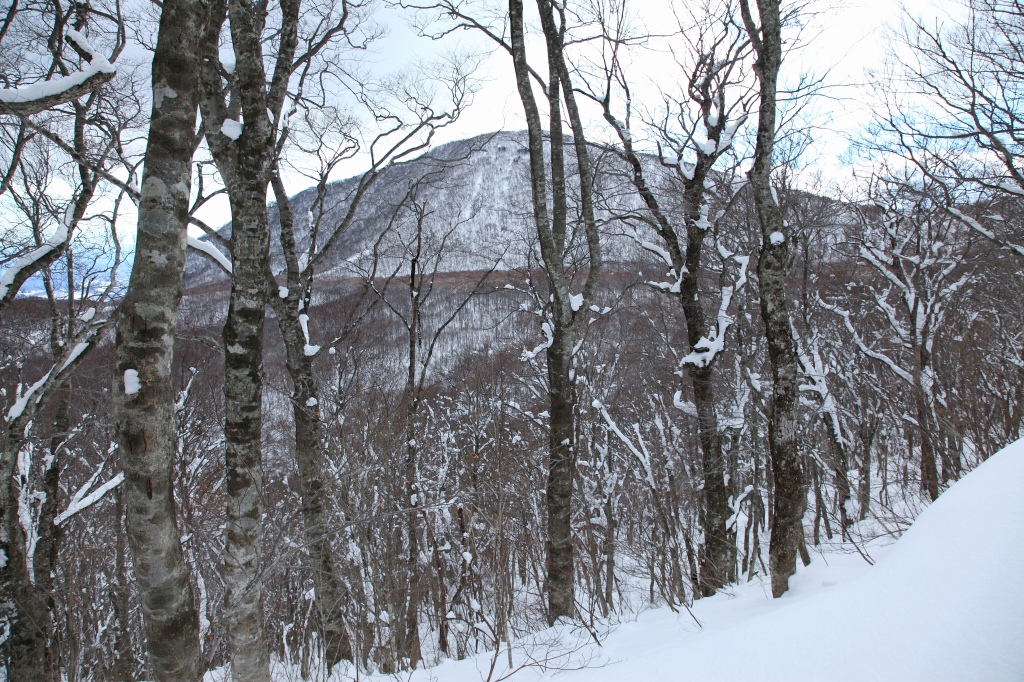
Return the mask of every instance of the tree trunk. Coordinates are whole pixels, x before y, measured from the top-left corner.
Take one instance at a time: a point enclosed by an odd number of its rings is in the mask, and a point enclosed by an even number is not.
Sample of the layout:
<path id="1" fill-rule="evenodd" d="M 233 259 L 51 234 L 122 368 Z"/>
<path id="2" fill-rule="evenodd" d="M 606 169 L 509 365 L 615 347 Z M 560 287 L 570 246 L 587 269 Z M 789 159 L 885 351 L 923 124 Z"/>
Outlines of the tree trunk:
<path id="1" fill-rule="evenodd" d="M 575 424 L 575 388 L 569 377 L 572 346 L 556 321 L 552 344 L 547 351 L 548 378 L 550 390 L 549 470 L 546 493 L 548 516 L 547 565 L 548 621 L 552 625 L 559 617 L 575 617 L 575 576 L 572 525 L 572 501 L 576 463 L 576 453 L 573 447 Z"/>
<path id="2" fill-rule="evenodd" d="M 725 481 L 725 465 L 715 407 L 712 380 L 713 363 L 701 368 L 690 365 L 689 372 L 693 387 L 701 447 L 704 479 L 703 494 L 704 517 L 703 522 L 705 537 L 701 559 L 699 588 L 702 596 L 711 596 L 720 588 L 735 578 L 735 540 L 726 527 L 731 511 L 728 504 L 728 493 Z M 696 344 L 691 330 L 691 348 Z"/>
<path id="3" fill-rule="evenodd" d="M 175 330 L 183 278 L 199 81 L 199 39 L 205 19 L 205 4 L 193 0 L 164 0 L 152 71 L 154 100 L 141 194 L 135 261 L 117 329 L 117 367 L 114 383 L 116 439 L 125 476 L 127 534 L 134 559 L 135 576 L 142 603 L 151 679 L 188 682 L 199 679 L 204 670 L 197 614 L 182 550 L 173 495 L 173 469 L 175 452 L 174 389 L 171 374 Z M 125 394 L 125 372 L 137 372 L 139 386 L 136 392 Z"/>
<path id="4" fill-rule="evenodd" d="M 915 388 L 915 403 L 920 434 L 921 474 L 921 489 L 926 492 L 932 501 L 936 500 L 939 494 L 938 485 L 938 475 L 936 463 L 936 455 L 934 445 L 934 434 L 932 415 L 923 391 L 919 384 Z"/>
<path id="5" fill-rule="evenodd" d="M 575 390 L 571 368 L 573 350 L 579 327 L 589 314 L 586 310 L 593 300 L 601 267 L 600 245 L 593 211 L 592 178 L 586 141 L 569 74 L 562 52 L 564 33 L 555 22 L 553 4 L 537 0 L 547 51 L 549 78 L 546 94 L 549 110 L 550 160 L 545 160 L 542 123 L 534 92 L 527 58 L 522 0 L 509 0 L 510 41 L 517 86 L 527 120 L 533 217 L 551 298 L 549 309 L 551 342 L 546 351 L 549 398 L 549 465 L 546 498 L 548 516 L 547 563 L 548 620 L 552 625 L 559 617 L 575 617 L 574 552 L 571 523 L 575 465 Z M 580 189 L 580 213 L 585 231 L 590 262 L 579 306 L 571 304 L 565 261 L 568 214 L 567 205 L 562 106 L 563 95 L 573 134 Z M 551 210 L 548 209 L 548 169 L 550 173 Z"/>
<path id="6" fill-rule="evenodd" d="M 787 265 L 789 261 L 788 232 L 771 185 L 771 176 L 776 126 L 777 83 L 782 54 L 780 0 L 756 0 L 761 27 L 756 26 L 750 11 L 749 0 L 742 0 L 741 9 L 744 21 L 758 57 L 754 67 L 759 82 L 760 106 L 753 166 L 749 174 L 762 235 L 762 242 L 758 263 L 761 309 L 772 368 L 773 391 L 769 415 L 769 447 L 774 490 L 769 557 L 773 596 L 780 597 L 788 588 L 789 578 L 795 573 L 797 551 L 802 542 L 802 515 L 806 506 L 804 478 L 798 446 L 798 362 L 791 324 L 786 288 Z"/>
<path id="7" fill-rule="evenodd" d="M 325 456 L 322 450 L 324 436 L 310 359 L 302 353 L 301 330 L 291 329 L 299 334 L 299 348 L 289 345 L 289 366 L 294 384 L 293 405 L 297 464 L 299 472 L 302 499 L 301 506 L 306 543 L 314 579 L 316 605 L 320 619 L 326 659 L 329 669 L 342 660 L 353 660 L 351 642 L 346 628 L 342 606 L 348 599 L 347 591 L 338 579 L 330 541 L 331 517 L 329 503 L 324 484 Z M 298 351 L 297 356 L 291 351 Z"/>
<path id="8" fill-rule="evenodd" d="M 346 628 L 342 606 L 349 598 L 347 591 L 338 579 L 329 534 L 331 519 L 329 500 L 324 489 L 325 454 L 323 450 L 326 438 L 321 417 L 319 398 L 313 373 L 313 358 L 305 354 L 306 340 L 299 317 L 300 304 L 305 307 L 304 289 L 299 282 L 298 262 L 294 237 L 294 223 L 289 200 L 279 176 L 275 172 L 272 182 L 280 213 L 281 231 L 280 235 L 288 270 L 287 276 L 288 292 L 284 299 L 274 295 L 275 281 L 269 276 L 269 299 L 273 306 L 286 348 L 286 366 L 293 384 L 292 398 L 296 461 L 299 474 L 302 500 L 301 507 L 306 543 L 314 579 L 316 607 L 320 618 L 326 661 L 329 671 L 341 660 L 353 660 L 352 644 Z"/>
<path id="9" fill-rule="evenodd" d="M 261 459 L 263 364 L 263 326 L 267 301 L 266 273 L 269 256 L 269 236 L 265 206 L 266 186 L 264 181 L 261 193 L 256 186 L 232 195 L 232 282 L 227 319 L 223 332 L 225 352 L 225 451 L 227 504 L 224 569 L 226 618 L 234 679 L 247 682 L 269 681 L 269 652 L 264 623 L 262 588 L 263 471 Z"/>

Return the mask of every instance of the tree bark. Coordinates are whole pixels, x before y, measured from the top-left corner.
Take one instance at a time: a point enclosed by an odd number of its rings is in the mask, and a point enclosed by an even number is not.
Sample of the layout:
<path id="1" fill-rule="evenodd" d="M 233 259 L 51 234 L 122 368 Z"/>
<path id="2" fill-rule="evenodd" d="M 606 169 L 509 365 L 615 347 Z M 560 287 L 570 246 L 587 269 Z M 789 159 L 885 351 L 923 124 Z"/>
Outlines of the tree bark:
<path id="1" fill-rule="evenodd" d="M 281 239 L 287 270 L 287 296 L 275 295 L 276 283 L 268 268 L 269 299 L 275 312 L 286 350 L 286 366 L 293 384 L 292 398 L 296 462 L 299 473 L 302 500 L 301 507 L 305 537 L 313 574 L 317 609 L 320 619 L 328 671 L 341 660 L 353 660 L 352 645 L 345 623 L 342 605 L 350 597 L 337 576 L 334 558 L 329 539 L 331 517 L 330 501 L 326 493 L 322 473 L 325 469 L 324 445 L 326 438 L 321 417 L 319 397 L 313 373 L 313 359 L 304 352 L 306 341 L 299 318 L 300 303 L 304 309 L 308 304 L 303 276 L 299 271 L 294 234 L 294 218 L 287 194 L 279 176 L 275 173 L 271 180 L 278 203 L 281 226 Z"/>
<path id="2" fill-rule="evenodd" d="M 576 400 L 575 387 L 569 377 L 572 346 L 556 317 L 552 344 L 547 353 L 547 368 L 549 385 L 550 411 L 549 449 L 550 461 L 546 492 L 548 541 L 547 578 L 549 622 L 553 624 L 560 616 L 573 617 L 575 613 L 575 568 L 572 527 L 572 500 L 576 466 L 576 453 L 573 447 L 575 426 L 574 412 Z"/>
<path id="3" fill-rule="evenodd" d="M 547 51 L 549 78 L 545 94 L 549 105 L 550 161 L 545 159 L 541 116 L 532 88 L 531 73 L 527 60 L 522 0 L 509 0 L 511 50 L 518 90 L 527 120 L 533 217 L 551 298 L 549 309 L 551 342 L 546 351 L 549 398 L 549 467 L 546 491 L 548 536 L 547 543 L 546 589 L 548 594 L 548 620 L 552 625 L 559 617 L 575 617 L 575 578 L 571 520 L 576 451 L 575 405 L 576 398 L 571 369 L 573 352 L 579 329 L 593 300 L 601 267 L 601 252 L 593 209 L 592 174 L 584 130 L 562 50 L 565 38 L 563 10 L 559 7 L 561 25 L 556 24 L 552 2 L 537 0 Z M 580 214 L 584 225 L 590 262 L 579 305 L 572 305 L 565 262 L 568 212 L 567 206 L 562 109 L 562 95 L 573 133 L 580 190 Z M 550 173 L 551 211 L 548 210 L 548 169 Z"/>
<path id="4" fill-rule="evenodd" d="M 262 457 L 263 330 L 268 299 L 269 231 L 266 206 L 268 189 L 277 159 L 277 132 L 271 122 L 280 118 L 297 42 L 299 0 L 282 0 L 278 49 L 272 79 L 268 85 L 264 48 L 265 7 L 221 0 L 213 4 L 208 30 L 204 37 L 203 114 L 206 139 L 226 187 L 232 214 L 231 255 L 232 284 L 223 336 L 225 355 L 225 414 L 227 518 L 225 528 L 225 559 L 223 568 L 228 636 L 233 679 L 249 682 L 270 681 L 270 654 L 264 619 L 262 547 L 264 487 Z M 230 99 L 223 86 L 219 69 L 219 38 L 224 19 L 228 19 L 236 64 Z M 244 124 L 238 136 L 226 136 L 219 124 L 240 113 Z"/>
<path id="5" fill-rule="evenodd" d="M 760 106 L 753 166 L 749 174 L 762 235 L 758 266 L 761 309 L 772 368 L 773 390 L 769 416 L 769 447 L 774 485 L 774 499 L 769 557 L 773 597 L 780 597 L 788 588 L 789 578 L 795 573 L 797 552 L 802 542 L 802 517 L 806 506 L 804 477 L 798 444 L 798 360 L 792 331 L 786 287 L 787 265 L 789 261 L 788 232 L 771 185 L 771 177 L 776 126 L 777 86 L 782 57 L 780 0 L 757 0 L 760 27 L 754 23 L 748 0 L 742 0 L 741 7 L 744 22 L 758 57 L 754 67 L 759 82 Z"/>
<path id="6" fill-rule="evenodd" d="M 269 238 L 265 204 L 266 188 L 261 192 L 239 192 L 232 200 L 232 260 L 233 276 L 227 319 L 223 332 L 225 352 L 225 449 L 227 506 L 224 569 L 226 616 L 234 679 L 247 682 L 269 681 L 269 651 L 263 614 L 262 577 L 263 484 L 262 449 L 263 326 L 267 301 L 265 277 L 269 255 Z"/>
<path id="7" fill-rule="evenodd" d="M 185 263 L 186 233 L 199 87 L 199 39 L 205 20 L 205 5 L 195 0 L 164 0 L 152 69 L 153 107 L 141 194 L 135 262 L 117 329 L 117 367 L 114 383 L 116 438 L 125 475 L 127 534 L 134 559 L 135 575 L 142 603 L 151 679 L 188 682 L 199 679 L 204 670 L 197 614 L 182 550 L 173 495 L 173 470 L 175 452 L 174 391 L 171 373 L 175 331 Z M 125 394 L 125 373 L 136 371 L 140 386 L 136 392 Z"/>

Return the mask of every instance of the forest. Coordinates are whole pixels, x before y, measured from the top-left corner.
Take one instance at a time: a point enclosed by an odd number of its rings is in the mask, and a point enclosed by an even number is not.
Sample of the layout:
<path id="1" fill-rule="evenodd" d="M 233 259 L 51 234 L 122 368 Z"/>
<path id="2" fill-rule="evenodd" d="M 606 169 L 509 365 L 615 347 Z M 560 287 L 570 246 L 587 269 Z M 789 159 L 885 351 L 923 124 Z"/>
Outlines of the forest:
<path id="1" fill-rule="evenodd" d="M 939 20 L 905 15 L 888 33 L 884 65 L 871 72 L 870 120 L 845 134 L 845 152 L 822 132 L 822 108 L 847 105 L 829 76 L 793 66 L 826 7 L 800 0 L 671 0 L 656 25 L 641 0 L 9 0 L 0 13 L 0 666 L 9 681 L 395 679 L 448 661 L 482 657 L 481 679 L 496 682 L 522 669 L 568 670 L 579 664 L 547 634 L 566 627 L 599 644 L 609 627 L 655 607 L 690 616 L 696 603 L 756 583 L 776 599 L 828 548 L 873 564 L 868 544 L 903 534 L 948 488 L 1024 433 L 1024 10 L 1021 0 L 951 0 Z M 477 108 L 495 71 L 512 83 L 505 129 L 463 136 L 459 125 Z M 379 65 L 371 57 L 400 25 L 420 42 Z M 843 165 L 843 183 L 823 170 L 823 159 Z"/>

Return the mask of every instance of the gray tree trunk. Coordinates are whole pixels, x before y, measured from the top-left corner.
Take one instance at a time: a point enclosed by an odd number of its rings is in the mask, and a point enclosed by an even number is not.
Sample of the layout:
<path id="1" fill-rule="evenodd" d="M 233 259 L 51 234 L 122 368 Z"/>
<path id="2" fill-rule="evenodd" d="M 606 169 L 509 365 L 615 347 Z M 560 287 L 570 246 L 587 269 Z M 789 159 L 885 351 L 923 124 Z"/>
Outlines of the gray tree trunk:
<path id="1" fill-rule="evenodd" d="M 194 0 L 164 0 L 152 69 L 153 109 L 142 185 L 135 262 L 117 329 L 117 361 L 114 385 L 116 436 L 125 477 L 126 516 L 127 530 L 144 617 L 150 679 L 189 682 L 199 679 L 204 671 L 197 614 L 180 539 L 173 494 L 173 475 L 175 450 L 174 391 L 171 373 L 175 333 L 185 262 L 186 233 L 199 87 L 199 40 L 206 19 L 205 4 Z M 136 371 L 140 386 L 135 393 L 125 393 L 125 373 Z"/>
<path id="2" fill-rule="evenodd" d="M 571 520 L 576 459 L 575 390 L 571 375 L 572 355 L 580 327 L 593 300 L 601 267 L 600 247 L 593 209 L 592 176 L 585 136 L 569 74 L 563 54 L 565 18 L 563 9 L 558 6 L 559 20 L 556 24 L 554 4 L 541 0 L 537 3 L 547 50 L 548 80 L 546 92 L 549 108 L 550 161 L 545 159 L 542 122 L 532 87 L 530 68 L 527 59 L 522 0 L 509 0 L 510 44 L 518 90 L 527 120 L 533 216 L 552 302 L 549 307 L 552 341 L 546 352 L 550 409 L 549 468 L 546 492 L 548 524 L 546 581 L 549 623 L 554 623 L 559 617 L 575 617 L 575 578 Z M 567 205 L 562 108 L 562 96 L 573 134 L 580 190 L 580 213 L 585 230 L 590 262 L 582 293 L 583 303 L 573 311 L 565 262 L 568 212 Z M 550 174 L 551 211 L 548 210 L 548 170 Z"/>
<path id="3" fill-rule="evenodd" d="M 265 277 L 269 255 L 269 242 L 265 203 L 266 185 L 263 192 L 242 192 L 242 202 L 232 196 L 233 277 L 227 319 L 223 332 L 225 352 L 225 449 L 227 506 L 223 573 L 225 585 L 226 616 L 233 679 L 246 682 L 269 681 L 269 651 L 264 622 L 262 561 L 263 491 L 262 450 L 263 326 L 267 301 Z"/>
<path id="4" fill-rule="evenodd" d="M 721 587 L 735 578 L 735 539 L 726 526 L 730 512 L 725 476 L 726 472 L 718 424 L 713 379 L 717 355 L 705 365 L 687 364 L 687 371 L 690 378 L 698 420 L 698 430 L 702 456 L 703 490 L 703 511 L 701 518 L 705 540 L 700 552 L 699 589 L 702 596 L 711 596 Z M 633 148 L 630 136 L 624 132 L 606 105 L 604 118 L 619 131 L 625 158 L 631 168 L 631 181 L 655 220 L 655 229 L 662 238 L 676 272 L 683 273 L 680 279 L 678 299 L 684 314 L 690 351 L 694 352 L 699 341 L 708 335 L 708 324 L 700 298 L 699 281 L 704 241 L 708 230 L 698 226 L 705 194 L 705 183 L 719 154 L 709 155 L 698 150 L 692 177 L 684 179 L 684 213 L 686 250 L 681 249 L 681 236 L 662 209 L 660 203 L 648 186 L 640 159 Z M 727 120 L 723 117 L 713 126 L 709 126 L 709 139 L 718 143 Z"/>
<path id="5" fill-rule="evenodd" d="M 268 296 L 269 234 L 266 206 L 268 189 L 276 162 L 277 136 L 271 122 L 280 116 L 296 49 L 299 0 L 282 1 L 276 70 L 269 85 L 265 65 L 263 33 L 266 9 L 242 3 L 215 2 L 202 50 L 205 55 L 203 115 L 207 141 L 226 187 L 232 214 L 232 282 L 227 319 L 223 331 L 225 355 L 225 458 L 228 496 L 223 569 L 227 628 L 233 679 L 248 682 L 270 682 L 270 655 L 263 610 L 263 573 L 262 550 L 264 488 L 262 454 L 263 333 Z M 224 19 L 228 18 L 236 65 L 230 94 L 224 90 L 219 69 L 219 38 Z M 228 138 L 217 125 L 229 118 L 236 121 L 240 112 L 244 124 L 238 137 Z"/>
<path id="6" fill-rule="evenodd" d="M 346 628 L 342 606 L 349 594 L 338 578 L 329 538 L 331 516 L 322 473 L 325 469 L 324 443 L 326 438 L 321 417 L 319 398 L 313 373 L 312 358 L 304 352 L 306 342 L 299 319 L 299 305 L 307 306 L 296 254 L 293 217 L 287 195 L 279 177 L 275 175 L 272 179 L 281 219 L 281 238 L 287 269 L 288 295 L 283 299 L 275 295 L 276 283 L 268 270 L 269 295 L 286 347 L 286 366 L 293 384 L 292 398 L 296 462 L 299 473 L 302 500 L 301 507 L 305 537 L 313 575 L 317 609 L 320 619 L 326 659 L 329 670 L 340 661 L 353 659 L 351 642 Z"/>
<path id="7" fill-rule="evenodd" d="M 769 417 L 769 446 L 774 493 L 769 560 L 773 596 L 780 597 L 788 588 L 788 580 L 795 573 L 797 552 L 803 541 L 802 518 L 806 505 L 806 491 L 798 441 L 799 369 L 795 341 L 793 337 L 786 287 L 789 252 L 788 229 L 782 219 L 781 211 L 772 191 L 771 178 L 775 137 L 778 75 L 782 59 L 780 0 L 757 0 L 760 27 L 756 25 L 750 11 L 749 0 L 742 0 L 741 12 L 757 56 L 754 68 L 759 82 L 760 105 L 753 167 L 749 174 L 762 235 L 762 243 L 758 263 L 761 311 L 765 326 L 773 379 L 773 391 Z"/>

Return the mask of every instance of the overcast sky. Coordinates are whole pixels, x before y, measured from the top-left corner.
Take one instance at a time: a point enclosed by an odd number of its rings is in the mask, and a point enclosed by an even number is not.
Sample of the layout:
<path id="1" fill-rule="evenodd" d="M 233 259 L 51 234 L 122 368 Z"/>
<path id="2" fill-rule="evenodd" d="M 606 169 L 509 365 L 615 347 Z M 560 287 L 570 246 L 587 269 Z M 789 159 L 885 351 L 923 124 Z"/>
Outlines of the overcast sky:
<path id="1" fill-rule="evenodd" d="M 840 184 L 850 175 L 842 160 L 849 136 L 857 133 L 870 118 L 871 97 L 868 72 L 883 67 L 890 27 L 899 26 L 905 11 L 913 16 L 942 21 L 958 7 L 954 0 L 905 0 L 902 4 L 886 0 L 817 0 L 811 2 L 809 27 L 802 33 L 803 46 L 788 56 L 782 70 L 792 78 L 801 73 L 827 74 L 828 97 L 818 99 L 816 122 L 822 127 L 814 134 L 813 163 L 829 180 Z M 473 104 L 454 125 L 440 132 L 435 139 L 440 143 L 504 129 L 521 129 L 525 126 L 513 76 L 510 57 L 505 52 L 495 52 L 484 62 L 480 75 L 482 84 Z M 398 12 L 382 16 L 389 27 L 389 34 L 374 45 L 366 59 L 377 73 L 405 69 L 412 60 L 426 61 L 442 50 L 456 48 L 479 50 L 491 47 L 486 40 L 470 31 L 461 31 L 440 44 L 419 36 Z M 650 30 L 661 30 L 676 23 L 663 0 L 633 0 L 632 6 L 641 22 Z M 665 71 L 664 58 L 653 55 L 640 59 L 629 74 L 633 82 L 651 82 Z M 226 203 L 211 205 L 205 216 L 212 224 L 222 224 L 228 217 Z M 365 159 L 357 159 L 336 169 L 338 179 L 360 172 L 365 165 Z M 299 191 L 310 184 L 308 180 L 294 174 L 286 179 L 290 192 Z M 595 106 L 588 117 L 593 126 L 603 126 Z"/>

